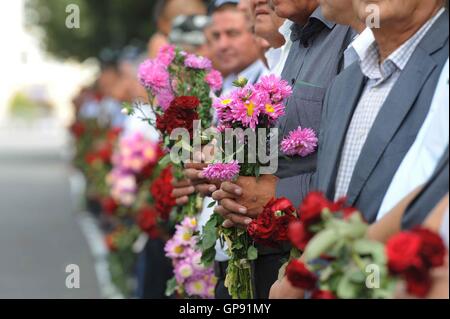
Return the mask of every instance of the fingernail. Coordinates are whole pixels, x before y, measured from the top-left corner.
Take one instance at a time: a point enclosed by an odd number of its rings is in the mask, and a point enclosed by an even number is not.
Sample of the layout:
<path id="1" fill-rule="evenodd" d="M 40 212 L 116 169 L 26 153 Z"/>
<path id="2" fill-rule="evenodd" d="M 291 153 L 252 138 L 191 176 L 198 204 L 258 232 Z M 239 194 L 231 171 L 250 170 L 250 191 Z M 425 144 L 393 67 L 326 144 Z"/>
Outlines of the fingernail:
<path id="1" fill-rule="evenodd" d="M 199 173 L 198 176 L 201 180 L 202 179 L 204 178 L 204 174 L 203 173 Z"/>
<path id="2" fill-rule="evenodd" d="M 252 219 L 248 218 L 244 220 L 244 222 L 247 226 L 248 225 L 252 222 Z"/>
<path id="3" fill-rule="evenodd" d="M 242 190 L 240 189 L 236 189 L 235 192 L 237 195 L 241 195 L 242 194 Z"/>
<path id="4" fill-rule="evenodd" d="M 217 190 L 216 186 L 211 186 L 209 189 L 210 192 L 215 192 Z"/>
<path id="5" fill-rule="evenodd" d="M 239 208 L 239 212 L 242 214 L 246 214 L 247 213 L 247 209 L 245 208 Z"/>

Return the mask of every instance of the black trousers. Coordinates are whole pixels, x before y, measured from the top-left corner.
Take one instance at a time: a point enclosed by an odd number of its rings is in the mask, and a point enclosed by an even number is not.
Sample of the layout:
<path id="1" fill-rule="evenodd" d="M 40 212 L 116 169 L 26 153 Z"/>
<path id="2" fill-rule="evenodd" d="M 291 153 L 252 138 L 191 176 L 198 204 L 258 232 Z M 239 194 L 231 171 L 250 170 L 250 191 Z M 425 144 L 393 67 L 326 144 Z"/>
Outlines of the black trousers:
<path id="1" fill-rule="evenodd" d="M 173 277 L 173 268 L 171 262 L 171 260 L 165 257 L 164 246 L 165 245 L 163 241 L 159 239 L 154 240 L 149 239 L 141 256 L 141 260 L 138 261 L 138 266 L 141 270 L 138 276 L 138 288 L 137 297 L 143 299 L 166 299 L 165 293 L 167 281 Z"/>
<path id="2" fill-rule="evenodd" d="M 231 299 L 231 297 L 228 292 L 228 288 L 225 287 L 225 282 L 226 272 L 228 264 L 228 262 L 218 262 L 216 261 L 214 265 L 215 276 L 217 277 L 218 281 L 216 285 L 215 292 L 215 299 Z"/>
<path id="3" fill-rule="evenodd" d="M 289 253 L 280 253 L 275 254 L 259 255 L 258 258 L 254 263 L 253 271 L 254 277 L 255 299 L 268 299 L 270 290 L 272 286 L 278 278 L 279 271 L 281 267 L 284 263 L 289 257 Z"/>

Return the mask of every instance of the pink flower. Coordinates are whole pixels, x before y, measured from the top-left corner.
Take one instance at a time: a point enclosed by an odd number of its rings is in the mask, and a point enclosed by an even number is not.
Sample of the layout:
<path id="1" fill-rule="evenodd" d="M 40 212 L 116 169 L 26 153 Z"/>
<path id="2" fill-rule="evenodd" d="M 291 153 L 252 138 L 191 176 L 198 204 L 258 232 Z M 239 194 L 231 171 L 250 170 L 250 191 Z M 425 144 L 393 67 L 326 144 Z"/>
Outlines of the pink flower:
<path id="1" fill-rule="evenodd" d="M 204 70 L 208 70 L 212 68 L 212 64 L 210 60 L 204 57 L 193 55 L 195 54 L 188 54 L 186 57 L 185 62 L 185 66 L 194 69 Z"/>
<path id="2" fill-rule="evenodd" d="M 228 181 L 232 180 L 239 175 L 240 167 L 237 161 L 233 161 L 229 163 L 221 163 L 211 164 L 204 168 L 203 173 L 204 177 L 209 180 Z"/>
<path id="3" fill-rule="evenodd" d="M 258 99 L 255 98 L 254 93 L 254 88 L 252 85 L 248 85 L 243 88 L 235 90 L 231 94 L 231 98 L 233 102 L 231 108 L 231 115 L 233 123 L 237 122 L 242 124 L 242 127 L 255 129 L 259 122 L 259 118 L 261 111 L 261 105 Z"/>
<path id="4" fill-rule="evenodd" d="M 216 70 L 212 70 L 206 75 L 205 80 L 211 88 L 212 90 L 216 92 L 221 90 L 223 83 L 223 79 L 221 73 Z"/>
<path id="5" fill-rule="evenodd" d="M 164 88 L 157 93 L 156 97 L 158 106 L 160 106 L 164 112 L 165 111 L 170 107 L 170 105 L 175 98 L 175 97 L 171 89 L 169 88 Z"/>
<path id="6" fill-rule="evenodd" d="M 173 61 L 176 55 L 175 48 L 173 45 L 171 45 L 167 44 L 169 45 L 164 45 L 160 50 L 158 54 L 157 59 L 162 65 L 169 66 Z"/>
<path id="7" fill-rule="evenodd" d="M 272 104 L 278 104 L 282 102 L 289 97 L 292 93 L 292 89 L 286 81 L 277 76 L 272 74 L 273 75 L 263 76 L 255 86 L 255 90 L 258 92 L 264 92 L 268 94 Z"/>
<path id="8" fill-rule="evenodd" d="M 228 95 L 214 100 L 213 103 L 213 107 L 215 108 L 216 112 L 219 122 L 220 126 L 224 126 L 229 127 L 233 119 L 231 112 L 231 108 L 233 103 L 233 100 L 230 95 Z"/>
<path id="9" fill-rule="evenodd" d="M 170 86 L 169 81 L 169 73 L 164 65 L 155 60 L 145 60 L 139 67 L 138 73 L 138 77 L 142 85 L 151 90 L 155 93 L 159 92 L 159 91 L 167 88 Z"/>
<path id="10" fill-rule="evenodd" d="M 289 135 L 282 140 L 281 145 L 281 149 L 283 153 L 289 156 L 293 156 L 297 155 L 303 157 L 305 157 L 311 154 L 316 150 L 318 143 L 318 139 L 315 133 L 312 129 L 307 128 L 303 130 L 300 126 L 299 128 L 289 133 Z"/>

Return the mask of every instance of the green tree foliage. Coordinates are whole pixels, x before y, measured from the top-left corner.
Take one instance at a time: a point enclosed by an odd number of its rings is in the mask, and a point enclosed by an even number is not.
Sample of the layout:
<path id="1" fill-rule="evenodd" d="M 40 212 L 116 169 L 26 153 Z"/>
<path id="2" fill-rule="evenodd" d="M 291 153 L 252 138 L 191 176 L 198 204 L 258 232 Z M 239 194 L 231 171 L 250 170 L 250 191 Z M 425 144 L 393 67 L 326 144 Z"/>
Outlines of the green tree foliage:
<path id="1" fill-rule="evenodd" d="M 26 20 L 30 25 L 39 27 L 44 31 L 43 42 L 48 52 L 60 58 L 73 58 L 82 61 L 90 57 L 99 57 L 101 52 L 110 51 L 117 51 L 130 44 L 136 46 L 144 48 L 153 31 L 152 19 L 155 0 L 45 0 L 26 0 Z M 66 20 L 70 13 L 66 13 L 66 7 L 71 4 L 79 5 L 80 13 L 80 29 L 70 29 L 66 27 Z"/>

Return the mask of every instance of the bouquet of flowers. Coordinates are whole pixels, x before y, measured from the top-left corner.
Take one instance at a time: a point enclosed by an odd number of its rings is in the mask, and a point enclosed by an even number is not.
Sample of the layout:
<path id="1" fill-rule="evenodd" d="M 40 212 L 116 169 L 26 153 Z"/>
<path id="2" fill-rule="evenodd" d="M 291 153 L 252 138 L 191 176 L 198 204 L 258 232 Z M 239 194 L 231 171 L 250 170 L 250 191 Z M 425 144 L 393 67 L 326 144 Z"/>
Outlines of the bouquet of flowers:
<path id="1" fill-rule="evenodd" d="M 302 261 L 297 259 L 292 259 L 287 266 L 285 274 L 293 286 L 307 290 L 312 291 L 312 298 L 321 299 L 332 299 L 336 298 L 347 299 L 361 298 L 368 299 L 393 298 L 397 282 L 401 278 L 406 278 L 408 292 L 417 296 L 425 296 L 430 286 L 429 274 L 430 268 L 442 265 L 445 251 L 443 243 L 440 237 L 424 229 L 416 229 L 393 236 L 385 246 L 381 243 L 366 238 L 368 226 L 356 209 L 346 206 L 344 198 L 337 202 L 330 202 L 320 193 L 312 193 L 307 196 L 299 209 L 300 220 L 290 224 L 288 235 L 293 245 L 303 251 Z"/>
<path id="2" fill-rule="evenodd" d="M 212 101 L 210 95 L 211 91 L 221 90 L 222 80 L 220 73 L 212 68 L 212 63 L 206 58 L 187 53 L 171 45 L 167 45 L 161 49 L 156 58 L 147 60 L 140 65 L 138 75 L 140 81 L 147 91 L 150 104 L 156 116 L 156 124 L 144 115 L 144 119 L 160 131 L 164 147 L 169 151 L 173 146 L 177 145 L 192 152 L 192 148 L 183 140 L 171 140 L 170 136 L 174 129 L 183 128 L 189 131 L 191 142 L 197 129 L 209 129 L 212 122 L 212 111 L 211 107 Z M 187 205 L 183 206 L 177 220 L 181 221 L 184 216 L 195 216 L 200 205 L 197 195 L 191 195 Z M 129 106 L 124 107 L 124 112 L 131 115 L 140 110 L 139 105 Z M 176 163 L 175 178 L 182 179 L 181 163 Z M 201 120 L 201 127 L 194 127 L 194 121 Z M 167 164 L 170 160 L 169 155 L 161 161 Z M 202 142 L 206 142 L 205 136 L 200 136 Z"/>
<path id="3" fill-rule="evenodd" d="M 112 231 L 105 236 L 105 243 L 109 251 L 108 258 L 109 268 L 111 275 L 112 282 L 121 292 L 125 296 L 130 296 L 134 289 L 134 283 L 130 274 L 132 275 L 136 260 L 136 255 L 133 250 L 133 245 L 137 239 L 140 233 L 139 228 L 135 225 L 128 226 L 124 225 L 119 225 Z"/>
<path id="4" fill-rule="evenodd" d="M 205 267 L 201 262 L 201 252 L 195 249 L 198 241 L 198 236 L 196 236 L 197 222 L 196 218 L 192 217 L 185 217 L 181 224 L 176 226 L 175 236 L 166 243 L 165 249 L 167 257 L 171 258 L 174 266 L 174 278 L 169 280 L 166 293 L 170 297 L 176 290 L 179 295 L 186 295 L 191 298 L 195 298 L 210 299 L 214 297 L 214 292 L 217 281 L 212 267 Z"/>
<path id="5" fill-rule="evenodd" d="M 240 176 L 259 178 L 261 169 L 263 165 L 260 155 L 259 149 L 266 146 L 271 139 L 270 129 L 274 127 L 276 122 L 285 112 L 284 102 L 293 92 L 287 82 L 273 75 L 263 77 L 256 85 L 248 84 L 247 80 L 242 78 L 235 82 L 236 89 L 229 94 L 214 101 L 213 105 L 217 112 L 219 120 L 219 129 L 225 133 L 222 143 L 226 151 L 226 144 L 241 145 L 233 154 L 225 154 L 220 161 L 209 165 L 203 172 L 206 179 L 218 181 L 227 181 L 236 180 Z M 246 229 L 235 228 L 227 229 L 222 227 L 223 218 L 218 215 L 214 214 L 204 228 L 204 234 L 200 243 L 203 254 L 203 263 L 208 264 L 213 263 L 215 239 L 219 238 L 227 243 L 228 253 L 230 257 L 225 284 L 233 298 L 253 298 L 250 261 L 257 258 L 257 252 Z M 251 130 L 256 134 L 256 130 L 263 129 L 263 135 L 258 131 L 258 143 L 252 145 L 247 137 L 238 137 L 239 141 L 229 140 L 226 133 L 233 129 Z M 233 158 L 239 158 L 244 160 L 239 163 Z"/>
<path id="6" fill-rule="evenodd" d="M 122 138 L 119 143 L 117 150 L 112 159 L 113 164 L 113 168 L 107 179 L 108 184 L 111 188 L 111 196 L 116 202 L 125 207 L 129 207 L 133 205 L 136 199 L 139 181 L 143 181 L 151 176 L 153 170 L 157 164 L 159 159 L 159 145 L 148 140 L 140 133 L 136 133 Z"/>
<path id="7" fill-rule="evenodd" d="M 85 146 L 90 145 L 84 150 L 86 151 L 81 168 L 87 180 L 87 192 L 88 198 L 100 201 L 108 194 L 108 188 L 106 182 L 105 182 L 107 174 L 111 171 L 113 165 L 112 158 L 114 148 L 118 141 L 119 136 L 121 132 L 121 128 L 111 128 L 107 130 L 101 131 L 101 134 L 85 138 L 93 140 L 92 142 L 86 142 Z M 94 132 L 98 132 L 96 129 Z"/>
<path id="8" fill-rule="evenodd" d="M 134 217 L 138 226 L 151 238 L 155 238 L 159 236 L 158 227 L 159 223 L 165 222 L 169 219 L 169 215 L 175 205 L 173 198 L 171 197 L 172 187 L 171 183 L 172 175 L 170 166 L 164 168 L 158 165 L 158 163 L 162 156 L 162 150 L 158 144 L 146 139 L 141 133 L 136 133 L 122 138 L 120 142 L 117 150 L 113 157 L 113 161 L 114 167 L 108 176 L 107 181 L 110 187 L 111 197 L 103 200 L 103 208 L 110 215 L 114 215 L 120 217 Z"/>
<path id="9" fill-rule="evenodd" d="M 406 291 L 411 295 L 422 298 L 427 296 L 431 288 L 431 279 L 430 275 L 431 269 L 439 267 L 444 264 L 444 257 L 447 252 L 442 238 L 437 234 L 427 229 L 421 227 L 417 227 L 409 231 L 404 231 L 390 238 L 386 245 L 385 250 L 388 262 L 388 267 L 391 274 L 396 276 L 406 282 Z"/>

